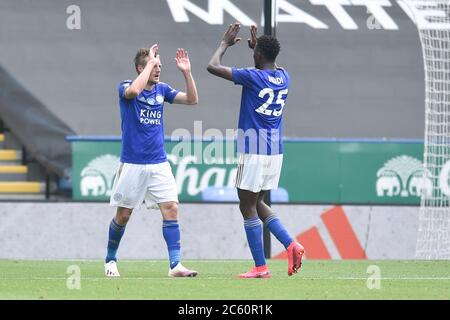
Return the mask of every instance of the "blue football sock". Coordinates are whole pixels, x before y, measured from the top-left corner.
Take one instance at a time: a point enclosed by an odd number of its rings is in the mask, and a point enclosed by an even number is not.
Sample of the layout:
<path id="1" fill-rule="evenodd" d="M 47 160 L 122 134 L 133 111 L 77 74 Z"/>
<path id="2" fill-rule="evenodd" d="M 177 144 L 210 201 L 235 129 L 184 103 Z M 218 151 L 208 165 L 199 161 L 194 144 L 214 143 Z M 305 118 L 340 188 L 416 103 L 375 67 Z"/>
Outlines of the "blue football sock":
<path id="1" fill-rule="evenodd" d="M 112 220 L 109 227 L 109 238 L 107 248 L 107 255 L 105 261 L 107 263 L 112 260 L 117 261 L 116 255 L 119 245 L 121 239 L 124 233 L 125 229 L 126 226 L 121 226 L 116 223 L 114 219 L 112 219 Z"/>
<path id="2" fill-rule="evenodd" d="M 168 250 L 169 255 L 170 267 L 172 269 L 179 263 L 181 259 L 180 250 L 181 252 L 180 238 L 180 234 L 179 225 L 177 220 L 164 220 L 162 228 L 164 238 L 166 242 Z"/>
<path id="3" fill-rule="evenodd" d="M 271 215 L 265 219 L 265 223 L 267 228 L 284 246 L 287 249 L 290 244 L 292 243 L 293 239 L 282 224 L 279 218 L 274 214 Z"/>
<path id="4" fill-rule="evenodd" d="M 263 243 L 262 238 L 262 225 L 260 219 L 256 217 L 244 220 L 244 226 L 251 253 L 255 262 L 256 267 L 262 266 L 266 264 L 264 253 Z"/>

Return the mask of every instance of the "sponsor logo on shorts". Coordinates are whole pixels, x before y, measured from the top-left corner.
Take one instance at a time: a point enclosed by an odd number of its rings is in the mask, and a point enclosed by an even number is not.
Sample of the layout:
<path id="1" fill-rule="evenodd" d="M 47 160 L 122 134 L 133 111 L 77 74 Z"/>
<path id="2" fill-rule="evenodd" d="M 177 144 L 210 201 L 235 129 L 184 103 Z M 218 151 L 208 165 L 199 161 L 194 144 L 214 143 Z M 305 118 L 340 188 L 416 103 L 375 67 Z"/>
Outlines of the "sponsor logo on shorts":
<path id="1" fill-rule="evenodd" d="M 114 201 L 119 202 L 123 197 L 121 193 L 115 193 L 113 197 Z"/>

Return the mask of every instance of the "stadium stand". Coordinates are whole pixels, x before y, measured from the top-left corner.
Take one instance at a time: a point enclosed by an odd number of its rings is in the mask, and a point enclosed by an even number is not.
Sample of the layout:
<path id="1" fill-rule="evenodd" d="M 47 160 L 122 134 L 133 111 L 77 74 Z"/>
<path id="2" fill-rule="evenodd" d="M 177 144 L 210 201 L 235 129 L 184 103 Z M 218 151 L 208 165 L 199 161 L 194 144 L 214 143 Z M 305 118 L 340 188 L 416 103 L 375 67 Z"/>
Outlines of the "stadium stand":
<path id="1" fill-rule="evenodd" d="M 66 26 L 67 8 L 73 2 L 48 0 L 34 1 L 19 0 L 0 2 L 0 64 L 51 111 L 79 135 L 120 135 L 117 87 L 120 81 L 132 78 L 135 74 L 133 58 L 137 49 L 158 42 L 161 49 L 163 67 L 162 80 L 182 89 L 184 81 L 172 61 L 177 47 L 186 47 L 192 60 L 193 72 L 199 91 L 199 104 L 195 107 L 167 106 L 165 127 L 167 136 L 176 128 L 192 129 L 194 120 L 203 120 L 203 129 L 214 128 L 222 130 L 236 127 L 240 95 L 240 89 L 212 77 L 206 72 L 206 65 L 225 27 L 236 19 L 225 11 L 213 24 L 184 9 L 189 22 L 176 22 L 167 1 L 80 0 L 76 2 L 81 11 L 81 30 L 69 30 Z M 364 6 L 345 6 L 346 11 L 359 29 L 345 31 L 325 6 L 313 5 L 309 1 L 289 0 L 289 4 L 326 24 L 327 29 L 316 29 L 305 23 L 279 21 L 276 31 L 282 45 L 279 61 L 291 74 L 292 83 L 285 111 L 284 135 L 289 137 L 386 138 L 422 138 L 424 129 L 423 112 L 424 93 L 423 70 L 420 45 L 414 25 L 396 1 L 391 1 L 391 6 L 383 8 L 399 29 L 395 30 L 368 27 L 369 16 Z M 243 41 L 227 54 L 225 61 L 228 65 L 247 66 L 253 64 L 246 44 L 248 32 L 244 26 L 241 30 Z M 261 0 L 231 1 L 240 11 L 258 24 L 261 33 Z M 190 0 L 212 20 L 212 15 L 208 15 L 208 1 Z M 281 14 L 287 21 L 290 13 L 281 9 Z"/>
<path id="2" fill-rule="evenodd" d="M 198 107 L 166 106 L 165 111 L 165 128 L 167 137 L 176 129 L 185 128 L 193 133 L 194 121 L 202 121 L 202 129 L 216 128 L 222 131 L 236 127 L 239 107 L 240 89 L 209 76 L 206 65 L 226 25 L 237 19 L 228 12 L 211 13 L 208 8 L 208 1 L 196 0 L 187 1 L 204 11 L 203 15 L 181 6 L 176 10 L 166 1 L 81 0 L 77 2 L 81 15 L 80 29 L 71 30 L 67 26 L 69 1 L 42 0 L 34 2 L 19 0 L 12 2 L 0 2 L 0 69 L 10 82 L 22 88 L 17 97 L 23 98 L 22 93 L 26 95 L 27 105 L 34 104 L 39 108 L 22 109 L 23 100 L 16 100 L 14 121 L 0 114 L 29 155 L 44 167 L 44 174 L 56 175 L 60 188 L 66 188 L 70 179 L 70 145 L 63 139 L 67 135 L 120 135 L 120 123 L 117 99 L 117 85 L 123 80 L 135 77 L 133 58 L 137 49 L 156 42 L 160 44 L 163 65 L 162 80 L 181 90 L 184 86 L 183 79 L 172 60 L 177 48 L 184 46 L 189 52 L 200 97 Z M 327 138 L 422 138 L 424 129 L 423 112 L 423 70 L 420 46 L 414 24 L 397 3 L 384 9 L 398 29 L 369 28 L 367 8 L 363 6 L 346 6 L 346 11 L 356 25 L 355 30 L 345 30 L 325 6 L 315 5 L 308 1 L 288 0 L 291 7 L 285 6 L 280 15 L 276 32 L 282 45 L 278 62 L 291 73 L 291 87 L 284 118 L 284 136 L 296 138 L 312 137 Z M 261 6 L 258 0 L 232 1 L 241 14 L 257 23 L 261 34 Z M 252 58 L 244 41 L 226 55 L 226 64 L 242 67 L 252 65 Z M 293 19 L 300 10 L 327 26 L 321 29 Z M 20 157 L 20 153 L 3 150 L 0 156 L 9 160 Z M 16 167 L 17 172 L 2 173 L 23 178 L 24 167 Z M 10 98 L 3 93 L 1 109 L 10 104 Z M 249 34 L 244 26 L 241 33 L 244 40 Z"/>
<path id="3" fill-rule="evenodd" d="M 11 137 L 10 132 L 5 132 L 3 128 L 0 134 L 0 199 L 4 198 L 11 199 L 41 199 L 45 198 L 45 193 L 46 187 L 44 182 L 36 181 L 29 181 L 29 166 L 23 164 L 22 154 L 21 150 L 5 148 L 9 146 L 6 140 L 6 136 Z"/>
<path id="4" fill-rule="evenodd" d="M 66 135 L 74 132 L 50 111 L 25 88 L 18 83 L 7 71 L 0 66 L 0 85 L 1 89 L 0 102 L 0 114 L 2 139 L 5 149 L 0 151 L 0 161 L 5 161 L 0 168 L 0 194 L 6 194 L 8 199 L 16 197 L 23 199 L 25 194 L 26 198 L 33 196 L 49 198 L 50 191 L 51 177 L 60 177 L 58 179 L 68 177 L 71 167 L 71 159 L 70 144 L 64 140 Z M 36 175 L 44 179 L 45 183 L 32 181 Z M 29 164 L 34 163 L 33 170 L 29 170 Z M 10 140 L 12 148 L 7 147 Z M 7 143 L 4 143 L 7 136 Z"/>

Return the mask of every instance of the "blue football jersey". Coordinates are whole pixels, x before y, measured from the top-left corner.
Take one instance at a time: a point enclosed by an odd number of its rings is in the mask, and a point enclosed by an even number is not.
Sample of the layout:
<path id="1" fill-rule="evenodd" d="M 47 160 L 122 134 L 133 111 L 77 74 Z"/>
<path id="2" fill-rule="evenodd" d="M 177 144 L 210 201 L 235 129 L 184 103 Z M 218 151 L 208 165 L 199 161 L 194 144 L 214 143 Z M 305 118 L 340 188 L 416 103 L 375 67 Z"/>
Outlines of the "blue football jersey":
<path id="1" fill-rule="evenodd" d="M 261 154 L 270 155 L 283 153 L 282 136 L 282 118 L 283 110 L 287 98 L 290 79 L 288 72 L 281 68 L 274 70 L 263 70 L 252 68 L 232 68 L 232 76 L 234 83 L 243 86 L 241 100 L 238 128 L 237 152 L 252 154 Z"/>
<path id="2" fill-rule="evenodd" d="M 122 136 L 122 141 L 121 162 L 137 164 L 154 164 L 164 162 L 167 160 L 164 143 L 163 107 L 165 101 L 172 103 L 178 91 L 172 88 L 168 84 L 162 82 L 155 84 L 151 91 L 144 89 L 138 96 L 133 99 L 126 99 L 124 95 L 127 87 L 131 85 L 132 81 L 128 80 L 119 84 L 119 96 Z"/>

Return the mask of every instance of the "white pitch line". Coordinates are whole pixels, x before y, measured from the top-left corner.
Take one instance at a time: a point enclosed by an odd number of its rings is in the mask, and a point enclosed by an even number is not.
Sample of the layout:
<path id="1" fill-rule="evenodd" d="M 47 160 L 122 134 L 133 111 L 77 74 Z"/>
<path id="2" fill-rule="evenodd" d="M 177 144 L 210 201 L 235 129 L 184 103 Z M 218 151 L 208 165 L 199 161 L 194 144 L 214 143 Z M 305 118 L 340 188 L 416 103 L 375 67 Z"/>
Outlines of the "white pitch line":
<path id="1" fill-rule="evenodd" d="M 398 278 L 390 277 L 383 277 L 379 280 L 400 281 L 425 281 L 432 280 L 430 281 L 450 280 L 450 277 L 402 277 Z M 359 277 L 338 277 L 334 278 L 332 277 L 322 278 L 300 277 L 296 277 L 297 279 L 302 280 L 326 281 L 339 280 L 363 280 L 365 281 L 369 278 Z M 1 280 L 42 280 L 57 281 L 66 280 L 69 278 L 63 277 L 34 277 L 30 278 L 24 277 L 18 277 L 8 278 L 4 277 L 0 279 Z M 167 277 L 137 277 L 129 278 L 125 277 L 121 277 L 117 279 L 130 280 L 165 280 L 176 281 L 176 279 Z M 241 280 L 234 277 L 202 277 L 200 276 L 195 279 L 208 280 Z M 81 277 L 81 280 L 114 280 L 114 278 L 98 277 Z M 286 278 L 277 278 L 282 280 L 286 280 Z M 266 281 L 270 281 L 268 278 Z"/>
<path id="2" fill-rule="evenodd" d="M 450 277 L 402 277 L 398 278 L 390 277 L 381 277 L 378 279 L 383 280 L 432 280 L 450 280 Z M 366 280 L 369 278 L 365 278 L 361 277 L 362 278 L 354 277 L 341 277 L 337 278 L 327 278 L 326 279 L 343 280 Z M 315 280 L 320 279 L 324 279 L 326 278 L 322 278 L 310 278 Z"/>

